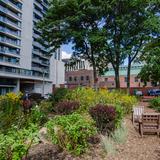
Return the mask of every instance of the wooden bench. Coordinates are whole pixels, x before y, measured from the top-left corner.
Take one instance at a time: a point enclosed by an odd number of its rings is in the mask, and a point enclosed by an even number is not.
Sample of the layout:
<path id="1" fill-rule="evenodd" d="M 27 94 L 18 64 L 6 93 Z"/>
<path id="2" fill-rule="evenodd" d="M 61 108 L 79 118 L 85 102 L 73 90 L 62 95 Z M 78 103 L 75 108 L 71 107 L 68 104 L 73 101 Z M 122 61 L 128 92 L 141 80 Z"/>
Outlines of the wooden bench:
<path id="1" fill-rule="evenodd" d="M 146 114 L 142 114 L 142 119 L 139 123 L 139 130 L 142 137 L 143 137 L 143 134 L 146 133 L 157 133 L 158 137 L 159 136 L 160 130 L 160 114 L 158 113 L 144 113 Z"/>
<path id="2" fill-rule="evenodd" d="M 144 112 L 144 106 L 137 106 L 139 107 L 135 107 L 133 108 L 132 121 L 133 125 L 136 123 L 134 122 L 139 122 L 141 120 L 142 116 L 142 115 Z"/>

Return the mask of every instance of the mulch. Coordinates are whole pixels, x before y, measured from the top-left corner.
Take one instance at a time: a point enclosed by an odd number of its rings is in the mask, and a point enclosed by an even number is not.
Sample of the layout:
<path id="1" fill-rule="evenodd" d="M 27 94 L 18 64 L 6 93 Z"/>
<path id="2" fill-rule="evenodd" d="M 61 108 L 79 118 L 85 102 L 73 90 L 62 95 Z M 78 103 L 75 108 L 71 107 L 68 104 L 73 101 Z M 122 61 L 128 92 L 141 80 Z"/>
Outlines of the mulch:
<path id="1" fill-rule="evenodd" d="M 127 140 L 125 143 L 126 144 L 118 145 L 117 146 L 117 153 L 116 151 L 115 155 L 108 155 L 105 153 L 99 143 L 99 145 L 92 146 L 90 150 L 80 158 L 73 158 L 71 159 L 78 160 L 160 160 L 160 137 L 159 137 L 156 135 L 144 135 L 144 137 L 142 139 L 138 131 L 138 127 L 134 127 L 131 120 L 131 116 L 127 116 L 125 120 L 125 125 L 128 131 L 128 135 Z M 138 105 L 142 105 L 145 106 L 145 112 L 155 112 L 155 111 L 147 107 L 148 105 L 148 103 L 144 102 L 142 102 Z M 70 160 L 67 158 L 66 156 L 66 160 Z"/>

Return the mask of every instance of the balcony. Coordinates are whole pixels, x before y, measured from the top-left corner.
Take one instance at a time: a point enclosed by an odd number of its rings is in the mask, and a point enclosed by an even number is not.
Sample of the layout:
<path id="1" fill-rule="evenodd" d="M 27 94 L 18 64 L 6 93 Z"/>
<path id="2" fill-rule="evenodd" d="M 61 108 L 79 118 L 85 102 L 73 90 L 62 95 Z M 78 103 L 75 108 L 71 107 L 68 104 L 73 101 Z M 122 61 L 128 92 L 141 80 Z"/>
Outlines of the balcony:
<path id="1" fill-rule="evenodd" d="M 33 33 L 33 37 L 37 39 L 41 37 L 37 34 Z"/>
<path id="2" fill-rule="evenodd" d="M 9 26 L 15 29 L 21 29 L 21 26 L 16 23 L 13 22 L 4 17 L 1 17 L 0 15 L 0 22 L 1 22 L 8 25 Z"/>
<path id="3" fill-rule="evenodd" d="M 0 62 L 7 63 L 8 64 L 19 65 L 19 61 L 17 59 L 9 58 L 11 59 L 4 57 L 2 58 L 0 58 Z"/>
<path id="4" fill-rule="evenodd" d="M 34 17 L 33 16 L 33 21 L 36 23 L 38 23 L 40 20 Z"/>
<path id="5" fill-rule="evenodd" d="M 15 11 L 22 12 L 22 8 L 15 4 L 10 0 L 1 0 L 2 2 L 6 4 L 11 8 L 15 10 Z"/>
<path id="6" fill-rule="evenodd" d="M 0 32 L 4 33 L 11 37 L 15 38 L 20 39 L 20 35 L 16 32 L 9 30 L 10 29 L 0 27 Z"/>
<path id="7" fill-rule="evenodd" d="M 35 54 L 41 57 L 42 58 L 49 60 L 50 58 L 50 57 L 43 54 L 38 50 L 34 50 L 36 49 L 32 50 L 33 54 Z"/>
<path id="8" fill-rule="evenodd" d="M 34 7 L 34 13 L 38 15 L 38 16 L 42 18 L 43 17 L 43 13 L 42 13 L 36 9 Z"/>
<path id="9" fill-rule="evenodd" d="M 2 6 L 0 6 L 0 11 L 4 13 L 5 14 L 6 14 L 12 18 L 17 20 L 21 20 L 23 18 L 21 16 L 17 14 L 6 8 Z"/>
<path id="10" fill-rule="evenodd" d="M 42 45 L 39 43 L 35 41 L 33 41 L 33 44 L 35 47 L 42 48 Z"/>
<path id="11" fill-rule="evenodd" d="M 19 58 L 20 56 L 20 55 L 15 49 L 15 51 L 7 49 L 4 49 L 0 48 L 0 54 L 1 54 L 7 55 Z"/>
<path id="12" fill-rule="evenodd" d="M 33 58 L 32 61 L 33 62 L 40 64 L 43 62 L 41 60 L 37 58 Z"/>
<path id="13" fill-rule="evenodd" d="M 8 39 L 0 37 L 0 43 L 4 43 L 5 44 L 13 47 L 20 48 L 20 44 L 19 44 L 15 41 Z"/>
<path id="14" fill-rule="evenodd" d="M 43 69 L 39 67 L 32 67 L 33 72 L 34 71 L 38 71 L 42 73 L 43 71 Z"/>
<path id="15" fill-rule="evenodd" d="M 43 7 L 40 3 L 42 2 L 36 2 L 38 1 L 34 0 L 34 3 L 39 9 L 43 10 Z"/>

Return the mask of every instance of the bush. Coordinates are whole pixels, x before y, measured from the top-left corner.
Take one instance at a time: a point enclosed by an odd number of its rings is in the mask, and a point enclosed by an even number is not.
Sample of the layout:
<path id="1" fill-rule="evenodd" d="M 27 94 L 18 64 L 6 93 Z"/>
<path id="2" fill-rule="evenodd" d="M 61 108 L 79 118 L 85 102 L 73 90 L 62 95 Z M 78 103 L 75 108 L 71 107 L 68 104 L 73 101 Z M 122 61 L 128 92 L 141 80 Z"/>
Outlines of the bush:
<path id="1" fill-rule="evenodd" d="M 45 100 L 41 101 L 41 103 L 39 105 L 41 111 L 47 114 L 53 111 L 53 107 L 52 102 L 51 102 L 47 100 Z"/>
<path id="2" fill-rule="evenodd" d="M 68 93 L 68 89 L 64 88 L 57 88 L 54 93 L 54 94 L 50 96 L 49 100 L 56 104 L 65 98 L 66 94 Z"/>
<path id="3" fill-rule="evenodd" d="M 101 135 L 101 144 L 105 151 L 108 155 L 114 155 L 116 152 L 116 147 L 115 147 L 113 139 L 110 137 Z"/>
<path id="4" fill-rule="evenodd" d="M 114 107 L 112 106 L 108 106 L 100 104 L 96 105 L 95 107 L 91 108 L 89 112 L 93 119 L 95 120 L 96 124 L 97 127 L 102 134 L 106 134 L 105 133 L 109 134 L 115 129 L 116 123 L 115 125 L 116 119 L 116 111 Z"/>
<path id="5" fill-rule="evenodd" d="M 28 97 L 29 97 L 29 99 L 33 102 L 31 103 L 38 104 L 44 99 L 40 93 L 30 93 Z"/>
<path id="6" fill-rule="evenodd" d="M 160 111 L 160 97 L 159 97 L 152 99 L 150 102 L 150 107 L 158 111 L 159 113 Z"/>
<path id="7" fill-rule="evenodd" d="M 94 126 L 94 125 L 93 121 L 88 120 L 83 117 L 79 114 L 74 113 L 70 115 L 60 116 L 58 116 L 48 122 L 47 122 L 46 126 L 47 126 L 49 136 L 54 144 L 58 144 L 61 147 L 76 155 L 79 155 L 84 152 L 88 145 L 87 139 L 92 136 L 96 134 L 96 129 Z"/>
<path id="8" fill-rule="evenodd" d="M 80 104 L 80 111 L 82 112 L 89 111 L 89 108 L 97 104 L 98 102 L 97 103 L 97 98 L 95 97 L 97 97 L 96 93 L 93 89 L 89 88 L 77 88 L 73 90 L 72 90 L 66 95 L 66 99 L 69 100 L 73 101 L 75 100 L 79 102 Z"/>
<path id="9" fill-rule="evenodd" d="M 31 145 L 35 144 L 39 142 L 38 133 L 38 128 L 36 125 L 32 124 L 28 127 L 29 128 L 18 130 L 15 128 L 13 130 L 13 128 L 6 134 L 0 134 L 0 160 L 17 160 L 22 159 L 22 157 L 28 153 L 28 149 L 32 146 Z"/>
<path id="10" fill-rule="evenodd" d="M 54 111 L 59 114 L 65 114 L 63 115 L 72 113 L 79 108 L 79 102 L 73 101 L 65 101 L 67 100 L 60 102 L 54 107 Z"/>
<path id="11" fill-rule="evenodd" d="M 97 96 L 99 103 L 104 104 L 120 105 L 123 109 L 123 113 L 126 114 L 132 113 L 131 112 L 133 107 L 137 102 L 137 101 L 136 97 L 132 96 L 130 96 L 124 93 L 125 92 L 118 91 L 114 91 L 110 92 L 107 90 L 101 89 L 100 91 L 99 89 Z"/>
<path id="12" fill-rule="evenodd" d="M 0 128 L 1 132 L 2 130 L 6 132 L 7 132 L 7 131 L 13 124 L 17 124 L 17 121 L 20 117 L 22 113 L 22 109 L 21 105 L 22 103 L 20 99 L 21 98 L 21 94 L 20 93 L 18 94 L 13 93 L 9 93 L 3 96 L 0 96 Z"/>
<path id="13" fill-rule="evenodd" d="M 105 89 L 101 89 L 98 91 L 96 91 L 90 88 L 77 88 L 67 93 L 67 94 L 65 97 L 65 99 L 74 101 L 75 100 L 79 102 L 80 104 L 80 111 L 83 112 L 89 111 L 89 109 L 93 106 L 94 106 L 98 104 L 102 104 L 106 105 L 111 104 L 115 106 L 118 105 L 122 107 L 123 111 L 124 114 L 128 114 L 131 113 L 133 105 L 134 105 L 138 102 L 137 101 L 136 97 L 132 96 L 130 96 L 124 93 L 125 92 L 115 91 L 109 92 L 109 91 Z"/>
<path id="14" fill-rule="evenodd" d="M 29 123 L 33 123 L 38 125 L 41 126 L 48 121 L 48 118 L 46 113 L 40 110 L 42 109 L 38 106 L 36 106 L 32 108 L 31 113 L 30 112 L 27 116 L 26 114 L 26 121 L 29 125 Z"/>
<path id="15" fill-rule="evenodd" d="M 112 135 L 113 140 L 117 143 L 119 144 L 123 143 L 122 144 L 126 142 L 127 136 L 127 130 L 124 126 L 120 126 L 122 127 L 116 129 Z"/>

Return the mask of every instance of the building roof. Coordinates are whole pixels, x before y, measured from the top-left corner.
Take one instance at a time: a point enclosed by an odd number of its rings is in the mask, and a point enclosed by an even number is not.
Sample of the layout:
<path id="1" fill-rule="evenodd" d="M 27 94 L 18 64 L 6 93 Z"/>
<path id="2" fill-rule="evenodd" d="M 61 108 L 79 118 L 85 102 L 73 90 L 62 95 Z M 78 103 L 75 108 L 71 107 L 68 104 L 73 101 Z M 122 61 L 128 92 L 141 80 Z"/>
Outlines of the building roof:
<path id="1" fill-rule="evenodd" d="M 138 75 L 140 72 L 143 66 L 142 64 L 137 64 L 139 65 L 135 64 L 133 66 L 132 64 L 131 71 L 131 75 Z M 127 76 L 127 66 L 120 66 L 120 68 L 119 72 L 120 76 Z M 105 72 L 103 76 L 115 76 L 115 73 L 113 68 L 108 68 L 110 69 L 106 72 Z"/>

